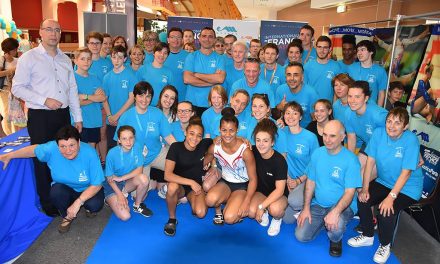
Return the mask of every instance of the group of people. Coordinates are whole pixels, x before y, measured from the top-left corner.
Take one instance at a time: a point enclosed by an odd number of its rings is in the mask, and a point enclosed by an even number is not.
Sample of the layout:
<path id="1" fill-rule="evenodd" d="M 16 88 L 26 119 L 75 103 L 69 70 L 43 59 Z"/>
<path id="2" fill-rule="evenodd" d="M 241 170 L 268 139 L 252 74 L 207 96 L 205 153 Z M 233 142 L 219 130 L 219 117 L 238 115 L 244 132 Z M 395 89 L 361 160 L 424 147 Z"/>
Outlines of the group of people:
<path id="1" fill-rule="evenodd" d="M 125 38 L 92 32 L 86 36 L 87 47 L 76 50 L 73 69 L 70 60 L 57 47 L 62 32 L 58 21 L 44 19 L 40 28 L 42 43 L 19 58 L 12 86 L 12 95 L 25 101 L 28 108 L 28 128 L 32 146 L 0 156 L 5 168 L 11 159 L 21 157 L 34 157 L 38 192 L 43 210 L 49 215 L 62 215 L 59 232 L 68 231 L 80 208 L 84 206 L 87 217 L 92 217 L 107 203 L 120 220 L 129 220 L 131 210 L 148 218 L 154 214 L 146 205 L 148 192 L 154 188 L 167 203 L 169 218 L 164 227 L 165 235 L 175 236 L 177 225 L 176 207 L 179 203 L 188 201 L 195 216 L 204 218 L 209 207 L 215 208 L 214 224 L 235 224 L 249 216 L 268 228 L 268 235 L 277 236 L 283 223 L 297 223 L 295 237 L 302 242 L 313 240 L 321 229 L 326 229 L 330 242 L 329 252 L 333 257 L 342 255 L 342 238 L 348 222 L 357 212 L 360 217 L 360 235 L 349 240 L 348 245 L 355 247 L 373 245 L 374 219 L 378 220 L 380 245 L 374 256 L 375 262 L 384 263 L 388 259 L 398 212 L 416 201 L 421 197 L 423 179 L 419 166 L 419 144 L 415 135 L 407 130 L 409 119 L 406 109 L 397 106 L 395 97 L 389 98 L 390 111 L 384 110 L 387 79 L 384 69 L 372 61 L 375 51 L 373 43 L 365 39 L 356 44 L 350 36 L 343 39 L 344 60 L 331 61 L 331 39 L 321 35 L 313 46 L 314 29 L 307 24 L 300 30 L 300 39 L 292 41 L 287 49 L 288 61 L 284 66 L 277 63 L 279 48 L 274 44 L 268 43 L 262 48 L 264 63 L 259 60 L 260 40 L 252 40 L 249 47 L 231 35 L 223 38 L 224 55 L 217 53 L 215 44 L 220 42 L 212 28 L 204 28 L 199 35 L 200 49 L 190 54 L 183 49 L 186 30 L 172 28 L 168 30 L 168 43 L 159 43 L 157 34 L 150 31 L 144 32 L 143 47 L 136 45 L 128 49 Z M 375 205 L 379 205 L 379 214 L 370 209 Z M 133 201 L 132 207 L 128 203 L 130 195 Z"/>

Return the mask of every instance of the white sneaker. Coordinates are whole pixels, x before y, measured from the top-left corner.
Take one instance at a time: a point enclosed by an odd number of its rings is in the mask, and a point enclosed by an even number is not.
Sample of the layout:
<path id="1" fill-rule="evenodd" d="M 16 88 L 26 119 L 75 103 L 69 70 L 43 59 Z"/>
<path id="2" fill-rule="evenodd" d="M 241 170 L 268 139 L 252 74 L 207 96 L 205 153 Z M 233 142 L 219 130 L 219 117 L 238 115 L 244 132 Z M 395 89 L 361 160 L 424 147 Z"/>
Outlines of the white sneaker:
<path id="1" fill-rule="evenodd" d="M 375 253 L 373 260 L 377 263 L 386 263 L 390 255 L 390 244 L 383 246 L 385 245 L 380 244 L 378 248 Z"/>
<path id="2" fill-rule="evenodd" d="M 360 247 L 369 246 L 373 245 L 374 239 L 374 237 L 368 237 L 361 234 L 357 236 L 349 239 L 348 241 L 348 245 L 349 245 L 352 247 Z"/>
<path id="3" fill-rule="evenodd" d="M 159 190 L 158 192 L 158 196 L 163 199 L 166 199 L 167 189 L 167 185 L 163 185 Z"/>
<path id="4" fill-rule="evenodd" d="M 267 227 L 269 224 L 269 215 L 267 211 L 266 210 L 262 216 L 261 221 L 259 224 L 264 227 Z"/>
<path id="5" fill-rule="evenodd" d="M 282 219 L 281 218 L 279 219 L 272 218 L 272 220 L 268 230 L 268 235 L 271 236 L 276 236 L 278 235 L 280 231 L 280 227 L 282 223 Z"/>

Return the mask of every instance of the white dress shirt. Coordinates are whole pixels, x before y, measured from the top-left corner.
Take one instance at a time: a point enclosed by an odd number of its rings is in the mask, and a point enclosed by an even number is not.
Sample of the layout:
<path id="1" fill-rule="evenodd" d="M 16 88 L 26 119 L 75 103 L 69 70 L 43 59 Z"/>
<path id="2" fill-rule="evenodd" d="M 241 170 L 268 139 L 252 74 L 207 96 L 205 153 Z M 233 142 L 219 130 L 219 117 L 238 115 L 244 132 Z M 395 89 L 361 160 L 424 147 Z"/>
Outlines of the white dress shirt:
<path id="1" fill-rule="evenodd" d="M 47 98 L 51 98 L 62 102 L 62 108 L 70 107 L 70 111 L 75 122 L 82 122 L 82 118 L 77 87 L 71 61 L 59 48 L 55 57 L 50 56 L 46 51 L 44 47 L 40 44 L 39 46 L 23 54 L 18 60 L 17 66 L 12 86 L 12 92 L 15 96 L 20 98 L 25 101 L 27 107 L 31 109 L 42 109 L 51 110 L 44 104 Z"/>

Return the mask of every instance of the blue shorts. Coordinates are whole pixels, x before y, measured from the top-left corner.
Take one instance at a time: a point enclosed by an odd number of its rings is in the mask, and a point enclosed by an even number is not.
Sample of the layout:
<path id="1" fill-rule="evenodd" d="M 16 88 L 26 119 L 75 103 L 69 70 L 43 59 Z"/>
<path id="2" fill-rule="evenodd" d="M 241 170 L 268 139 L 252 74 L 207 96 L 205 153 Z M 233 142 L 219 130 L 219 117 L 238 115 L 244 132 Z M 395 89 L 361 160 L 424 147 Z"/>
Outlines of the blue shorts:
<path id="1" fill-rule="evenodd" d="M 108 199 L 106 198 L 110 197 L 115 194 L 115 193 L 112 187 L 108 184 L 107 180 L 105 180 L 102 185 L 103 185 L 105 199 Z M 120 182 L 115 182 L 119 189 L 122 191 L 125 187 L 126 182 L 124 181 Z"/>
<path id="2" fill-rule="evenodd" d="M 81 137 L 81 141 L 87 143 L 98 143 L 100 140 L 100 129 L 99 127 L 97 128 L 82 128 Z"/>

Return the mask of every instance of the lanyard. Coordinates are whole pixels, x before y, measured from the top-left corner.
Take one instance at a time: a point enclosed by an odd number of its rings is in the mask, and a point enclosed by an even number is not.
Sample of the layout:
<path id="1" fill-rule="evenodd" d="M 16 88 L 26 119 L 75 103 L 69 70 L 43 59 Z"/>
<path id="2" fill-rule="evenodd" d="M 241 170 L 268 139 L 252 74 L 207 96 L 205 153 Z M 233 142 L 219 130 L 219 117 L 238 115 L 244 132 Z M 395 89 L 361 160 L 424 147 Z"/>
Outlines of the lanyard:
<path id="1" fill-rule="evenodd" d="M 139 115 L 135 109 L 135 114 L 137 123 L 140 131 L 142 132 L 143 130 L 143 128 L 140 121 L 139 116 Z M 146 126 L 144 139 L 146 140 L 146 139 L 148 135 L 148 127 L 147 127 Z M 149 112 L 147 107 L 148 117 L 148 121 L 150 121 L 150 110 Z M 148 126 L 148 123 L 147 125 Z"/>
<path id="2" fill-rule="evenodd" d="M 121 163 L 123 166 L 124 162 L 123 153 L 124 153 L 123 148 L 124 147 L 120 146 L 120 157 Z M 130 160 L 133 160 L 133 147 L 134 147 L 133 145 L 130 151 Z"/>
<path id="3" fill-rule="evenodd" d="M 277 63 L 276 63 L 272 74 L 270 79 L 269 84 L 271 85 L 273 81 L 275 73 L 277 69 Z M 266 76 L 267 72 L 266 66 L 264 69 L 264 76 L 265 80 L 267 80 Z"/>

